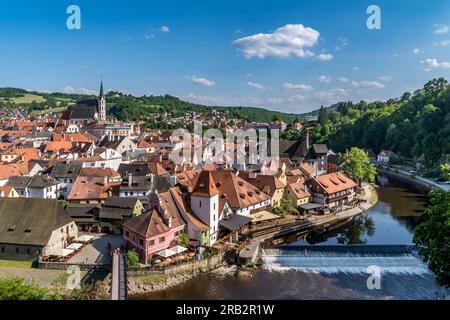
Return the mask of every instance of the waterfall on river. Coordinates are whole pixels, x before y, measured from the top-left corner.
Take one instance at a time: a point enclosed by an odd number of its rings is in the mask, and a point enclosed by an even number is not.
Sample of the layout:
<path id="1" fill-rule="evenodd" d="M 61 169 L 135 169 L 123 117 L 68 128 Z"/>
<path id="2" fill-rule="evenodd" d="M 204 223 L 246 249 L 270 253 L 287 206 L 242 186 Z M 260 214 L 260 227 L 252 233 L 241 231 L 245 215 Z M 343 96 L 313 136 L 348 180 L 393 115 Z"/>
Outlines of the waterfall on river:
<path id="1" fill-rule="evenodd" d="M 338 250 L 334 251 L 329 249 L 321 251 L 320 247 L 316 247 L 312 250 L 305 249 L 299 250 L 292 250 L 292 248 L 263 249 L 262 254 L 263 268 L 272 271 L 282 271 L 293 270 L 305 272 L 320 273 L 372 273 L 373 268 L 368 268 L 374 266 L 379 267 L 380 273 L 389 273 L 412 274 L 429 274 L 430 272 L 419 256 L 414 252 L 381 252 L 381 250 L 375 250 L 372 254 L 366 248 L 362 253 L 355 250 Z"/>

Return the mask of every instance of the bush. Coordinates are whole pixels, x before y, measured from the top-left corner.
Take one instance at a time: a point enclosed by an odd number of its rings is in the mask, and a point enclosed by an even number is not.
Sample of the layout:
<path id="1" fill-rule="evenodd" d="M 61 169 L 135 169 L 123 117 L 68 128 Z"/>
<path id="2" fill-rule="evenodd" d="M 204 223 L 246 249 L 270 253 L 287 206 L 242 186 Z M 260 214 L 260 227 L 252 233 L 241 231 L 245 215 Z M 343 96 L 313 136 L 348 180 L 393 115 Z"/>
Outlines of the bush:
<path id="1" fill-rule="evenodd" d="M 183 235 L 182 233 L 178 239 L 178 242 L 180 246 L 187 247 L 189 246 L 190 242 L 188 235 L 185 233 L 183 233 Z"/>
<path id="2" fill-rule="evenodd" d="M 131 250 L 127 251 L 127 266 L 133 268 L 137 268 L 139 265 L 139 254 L 134 250 Z"/>
<path id="3" fill-rule="evenodd" d="M 58 294 L 54 293 L 47 289 L 38 287 L 38 286 L 31 284 L 26 284 L 23 279 L 19 278 L 12 279 L 4 279 L 0 280 L 0 300 L 59 300 L 63 298 Z"/>

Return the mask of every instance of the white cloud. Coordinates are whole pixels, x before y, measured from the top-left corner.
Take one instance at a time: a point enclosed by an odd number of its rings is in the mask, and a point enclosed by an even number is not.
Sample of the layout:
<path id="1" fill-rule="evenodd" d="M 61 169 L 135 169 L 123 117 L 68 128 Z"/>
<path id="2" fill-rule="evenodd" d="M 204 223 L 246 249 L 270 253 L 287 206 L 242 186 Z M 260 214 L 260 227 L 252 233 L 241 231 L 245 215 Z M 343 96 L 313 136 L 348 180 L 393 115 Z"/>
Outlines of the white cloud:
<path id="1" fill-rule="evenodd" d="M 194 83 L 205 86 L 211 87 L 217 84 L 216 83 L 216 82 L 202 77 L 198 77 L 194 75 L 190 76 L 186 76 L 186 78 Z"/>
<path id="2" fill-rule="evenodd" d="M 309 85 L 305 84 L 296 84 L 287 82 L 283 84 L 282 87 L 289 90 L 295 90 L 310 91 L 314 88 L 313 87 Z"/>
<path id="3" fill-rule="evenodd" d="M 159 30 L 162 32 L 166 33 L 170 32 L 170 28 L 166 26 L 161 26 Z"/>
<path id="4" fill-rule="evenodd" d="M 97 94 L 97 91 L 85 88 L 74 88 L 70 86 L 66 86 L 63 90 L 64 93 L 73 94 L 84 94 L 88 95 Z"/>
<path id="5" fill-rule="evenodd" d="M 288 98 L 289 102 L 297 103 L 300 102 L 304 102 L 306 99 L 306 97 L 302 95 L 293 95 Z"/>
<path id="6" fill-rule="evenodd" d="M 449 26 L 441 24 L 439 25 L 434 25 L 436 28 L 434 32 L 436 34 L 443 34 L 448 33 L 450 29 Z"/>
<path id="7" fill-rule="evenodd" d="M 334 103 L 338 102 L 350 94 L 349 93 L 348 91 L 342 88 L 336 88 L 326 91 L 320 91 L 315 93 L 315 95 L 320 101 L 328 103 Z"/>
<path id="8" fill-rule="evenodd" d="M 351 80 L 345 77 L 340 77 L 338 78 L 337 79 L 337 80 L 344 83 L 349 81 Z"/>
<path id="9" fill-rule="evenodd" d="M 429 59 L 422 60 L 420 63 L 425 66 L 424 70 L 426 71 L 430 71 L 433 69 L 442 68 L 446 69 L 450 68 L 450 62 L 438 62 L 436 58 L 427 58 Z"/>
<path id="10" fill-rule="evenodd" d="M 335 57 L 331 54 L 322 54 L 324 53 L 317 55 L 317 59 L 323 61 L 328 61 L 333 59 Z"/>
<path id="11" fill-rule="evenodd" d="M 351 69 L 354 71 L 359 71 L 360 69 L 360 68 L 356 66 Z"/>
<path id="12" fill-rule="evenodd" d="M 250 81 L 249 80 L 246 84 L 247 86 L 260 90 L 265 90 L 265 88 L 262 84 Z"/>
<path id="13" fill-rule="evenodd" d="M 388 81 L 392 80 L 393 77 L 390 75 L 382 75 L 384 76 L 379 76 L 378 79 L 384 82 L 388 82 Z"/>
<path id="14" fill-rule="evenodd" d="M 345 38 L 341 37 L 339 38 L 338 39 L 338 43 L 335 47 L 335 50 L 338 51 L 342 50 L 345 47 L 349 45 L 349 40 Z"/>
<path id="15" fill-rule="evenodd" d="M 352 81 L 353 86 L 361 88 L 372 89 L 381 89 L 385 88 L 385 85 L 382 83 L 374 81 Z"/>
<path id="16" fill-rule="evenodd" d="M 416 54 L 418 54 L 422 51 L 418 48 L 414 48 L 416 49 L 413 49 L 413 53 Z"/>
<path id="17" fill-rule="evenodd" d="M 233 41 L 233 44 L 237 46 L 239 51 L 243 53 L 245 57 L 249 59 L 254 57 L 263 58 L 271 56 L 275 57 L 286 58 L 292 55 L 299 57 L 305 57 L 314 56 L 314 54 L 304 48 L 312 47 L 317 44 L 320 34 L 319 32 L 309 27 L 305 28 L 302 24 L 288 24 L 279 28 L 274 32 L 265 34 L 261 33 L 241 38 Z"/>
<path id="18" fill-rule="evenodd" d="M 434 42 L 433 45 L 436 46 L 449 46 L 450 44 L 450 40 L 443 40 L 439 42 Z"/>
<path id="19" fill-rule="evenodd" d="M 318 80 L 322 83 L 330 83 L 331 81 L 331 77 L 324 75 L 322 75 L 318 77 Z"/>
<path id="20" fill-rule="evenodd" d="M 266 103 L 272 105 L 279 105 L 284 103 L 284 99 L 283 98 L 275 97 L 271 97 L 266 100 Z"/>

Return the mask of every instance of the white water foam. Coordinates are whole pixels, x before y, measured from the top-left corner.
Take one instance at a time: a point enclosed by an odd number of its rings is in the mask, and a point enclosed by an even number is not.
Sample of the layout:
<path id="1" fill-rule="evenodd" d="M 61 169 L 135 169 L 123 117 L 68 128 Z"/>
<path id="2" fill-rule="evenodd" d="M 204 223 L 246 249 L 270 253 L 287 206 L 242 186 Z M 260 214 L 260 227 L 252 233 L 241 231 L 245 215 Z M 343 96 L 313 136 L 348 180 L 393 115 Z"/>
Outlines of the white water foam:
<path id="1" fill-rule="evenodd" d="M 356 254 L 333 252 L 294 252 L 279 250 L 263 250 L 262 254 L 263 268 L 270 271 L 277 271 L 279 272 L 292 270 L 310 273 L 367 273 L 368 266 L 378 266 L 381 273 L 407 274 L 422 275 L 429 274 L 430 272 L 427 266 L 423 263 L 419 257 L 413 254 L 386 255 L 364 254 Z"/>

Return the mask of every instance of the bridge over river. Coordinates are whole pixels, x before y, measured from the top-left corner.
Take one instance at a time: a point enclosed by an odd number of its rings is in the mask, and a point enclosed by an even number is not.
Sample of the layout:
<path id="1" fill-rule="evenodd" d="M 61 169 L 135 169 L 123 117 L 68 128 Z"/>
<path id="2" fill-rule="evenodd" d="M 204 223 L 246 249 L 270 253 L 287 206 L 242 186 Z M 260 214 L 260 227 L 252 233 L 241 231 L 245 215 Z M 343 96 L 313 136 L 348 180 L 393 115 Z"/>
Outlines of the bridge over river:
<path id="1" fill-rule="evenodd" d="M 112 262 L 112 271 L 111 276 L 112 280 L 111 289 L 111 300 L 128 300 L 127 272 L 126 257 L 121 250 L 117 250 L 113 252 Z"/>
<path id="2" fill-rule="evenodd" d="M 419 255 L 415 246 L 403 245 L 326 245 L 306 246 L 282 246 L 275 248 L 262 249 L 261 258 L 265 269 L 278 271 L 289 270 L 294 270 L 308 272 L 335 273 L 337 272 L 354 273 L 367 273 L 368 268 L 372 266 L 376 266 L 380 268 L 380 272 L 385 273 L 423 274 L 430 272 Z"/>

